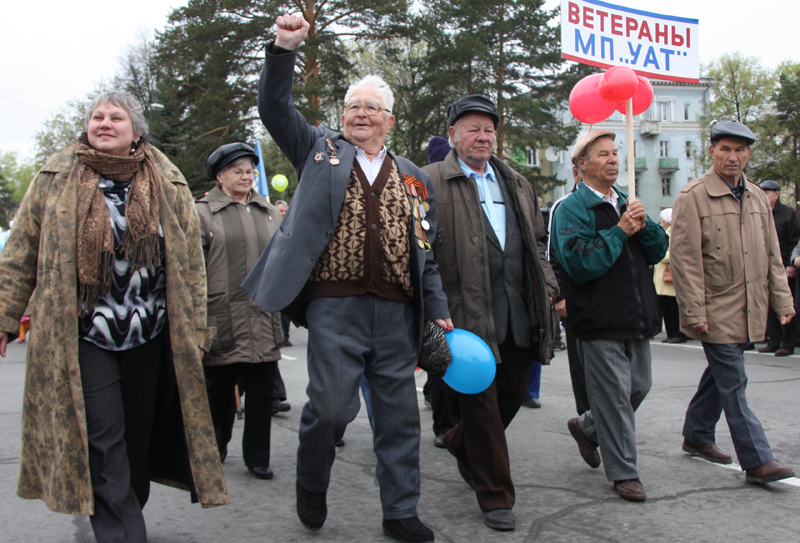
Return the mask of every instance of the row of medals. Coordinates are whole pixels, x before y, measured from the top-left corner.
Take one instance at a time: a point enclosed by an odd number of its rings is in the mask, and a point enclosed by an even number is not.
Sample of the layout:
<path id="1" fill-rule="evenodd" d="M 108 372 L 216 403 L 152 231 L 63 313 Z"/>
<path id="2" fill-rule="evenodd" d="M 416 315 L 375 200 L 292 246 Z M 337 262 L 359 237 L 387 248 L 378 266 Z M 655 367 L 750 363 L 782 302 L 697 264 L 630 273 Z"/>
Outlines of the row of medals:
<path id="1" fill-rule="evenodd" d="M 416 220 L 415 225 L 415 234 L 418 240 L 419 247 L 429 251 L 431 250 L 431 245 L 426 238 L 425 231 L 430 230 L 430 225 L 426 219 L 426 213 L 430 208 L 429 203 L 420 197 L 413 184 L 409 184 L 409 190 L 411 194 L 412 212 Z M 340 162 L 336 155 L 336 150 L 330 139 L 327 139 L 327 150 L 330 156 L 329 163 L 336 167 Z M 315 163 L 321 163 L 325 156 L 321 151 L 315 154 Z"/>

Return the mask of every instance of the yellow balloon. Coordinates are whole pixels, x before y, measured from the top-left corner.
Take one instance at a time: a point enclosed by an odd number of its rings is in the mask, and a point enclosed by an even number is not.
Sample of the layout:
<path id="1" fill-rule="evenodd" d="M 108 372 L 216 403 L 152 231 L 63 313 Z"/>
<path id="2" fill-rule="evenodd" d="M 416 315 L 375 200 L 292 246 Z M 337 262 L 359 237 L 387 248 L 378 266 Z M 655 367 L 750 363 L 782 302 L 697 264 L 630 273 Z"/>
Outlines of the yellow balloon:
<path id="1" fill-rule="evenodd" d="M 276 191 L 281 192 L 285 191 L 288 186 L 288 178 L 284 175 L 278 174 L 273 177 L 271 182 L 272 186 Z"/>

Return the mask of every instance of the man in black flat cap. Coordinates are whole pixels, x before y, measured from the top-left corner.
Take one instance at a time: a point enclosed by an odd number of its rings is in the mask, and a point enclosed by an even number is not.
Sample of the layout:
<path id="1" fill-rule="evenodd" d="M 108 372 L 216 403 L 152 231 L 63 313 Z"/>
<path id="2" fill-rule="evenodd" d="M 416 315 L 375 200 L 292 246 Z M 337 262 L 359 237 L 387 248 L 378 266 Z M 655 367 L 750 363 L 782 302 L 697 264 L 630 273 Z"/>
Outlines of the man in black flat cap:
<path id="1" fill-rule="evenodd" d="M 557 282 L 545 256 L 547 234 L 533 186 L 493 153 L 499 117 L 494 103 L 486 97 L 475 95 L 460 99 L 448 107 L 448 126 L 452 149 L 444 160 L 422 168 L 431 178 L 436 195 L 439 221 L 436 239 L 433 244 L 434 257 L 438 264 L 454 325 L 478 335 L 490 346 L 497 362 L 496 377 L 487 390 L 476 395 L 458 394 L 461 422 L 445 434 L 445 446 L 457 459 L 459 472 L 468 484 L 474 488 L 486 525 L 495 530 L 514 530 L 515 518 L 511 510 L 515 500 L 505 430 L 518 411 L 526 395 L 531 360 L 549 364 L 553 338 L 552 301 L 558 292 Z"/>
<path id="2" fill-rule="evenodd" d="M 791 292 L 795 293 L 797 270 L 792 264 L 791 254 L 800 239 L 800 215 L 797 210 L 780 202 L 781 185 L 773 180 L 766 180 L 759 185 L 766 195 L 772 208 L 773 217 L 778 236 L 781 256 L 786 272 Z M 779 357 L 789 356 L 794 353 L 796 338 L 796 321 L 793 319 L 783 326 L 775 312 L 771 308 L 768 313 L 767 326 L 768 344 L 758 352 L 767 353 L 773 353 Z"/>
<path id="3" fill-rule="evenodd" d="M 714 165 L 703 177 L 686 185 L 675 200 L 673 214 L 671 265 L 678 302 L 682 328 L 687 335 L 702 342 L 708 363 L 694 397 L 687 410 L 683 432 L 683 450 L 712 462 L 731 464 L 731 456 L 715 446 L 715 427 L 724 409 L 738 459 L 749 483 L 763 484 L 794 476 L 793 469 L 776 463 L 760 422 L 748 407 L 745 392 L 747 381 L 744 365 L 744 346 L 749 341 L 758 341 L 764 337 L 768 306 L 772 306 L 784 326 L 794 317 L 795 312 L 769 201 L 764 192 L 748 180 L 743 173 L 751 154 L 755 136 L 746 126 L 734 120 L 714 125 L 710 137 L 710 152 Z"/>

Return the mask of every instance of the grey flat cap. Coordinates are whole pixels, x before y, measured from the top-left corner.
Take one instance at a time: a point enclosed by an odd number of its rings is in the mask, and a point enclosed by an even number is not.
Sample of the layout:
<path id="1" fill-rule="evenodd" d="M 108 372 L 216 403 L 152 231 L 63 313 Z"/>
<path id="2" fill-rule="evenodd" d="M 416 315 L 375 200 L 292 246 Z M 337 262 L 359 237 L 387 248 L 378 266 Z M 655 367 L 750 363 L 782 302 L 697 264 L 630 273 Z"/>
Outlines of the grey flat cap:
<path id="1" fill-rule="evenodd" d="M 725 121 L 715 125 L 712 129 L 710 135 L 710 140 L 712 144 L 724 138 L 738 138 L 746 141 L 751 144 L 756 141 L 756 135 L 745 125 L 737 121 Z"/>
<path id="2" fill-rule="evenodd" d="M 228 164 L 242 157 L 250 157 L 254 165 L 258 165 L 259 159 L 254 150 L 246 144 L 239 142 L 222 145 L 210 155 L 207 161 L 207 173 L 210 179 L 216 179 L 216 175 Z"/>
<path id="3" fill-rule="evenodd" d="M 493 120 L 496 129 L 499 122 L 499 117 L 495 103 L 487 97 L 480 95 L 471 95 L 460 99 L 447 107 L 447 124 L 448 128 L 456 123 L 460 118 L 469 113 L 475 113 L 484 114 L 490 116 Z"/>
<path id="4" fill-rule="evenodd" d="M 776 191 L 781 192 L 781 187 L 779 183 L 773 180 L 768 180 L 763 182 L 759 185 L 762 190 L 767 191 Z"/>
<path id="5" fill-rule="evenodd" d="M 599 130 L 588 133 L 576 143 L 571 152 L 571 161 L 573 165 L 578 166 L 578 159 L 583 153 L 586 148 L 597 139 L 604 136 L 610 137 L 613 140 L 615 140 L 615 133 L 610 130 Z"/>

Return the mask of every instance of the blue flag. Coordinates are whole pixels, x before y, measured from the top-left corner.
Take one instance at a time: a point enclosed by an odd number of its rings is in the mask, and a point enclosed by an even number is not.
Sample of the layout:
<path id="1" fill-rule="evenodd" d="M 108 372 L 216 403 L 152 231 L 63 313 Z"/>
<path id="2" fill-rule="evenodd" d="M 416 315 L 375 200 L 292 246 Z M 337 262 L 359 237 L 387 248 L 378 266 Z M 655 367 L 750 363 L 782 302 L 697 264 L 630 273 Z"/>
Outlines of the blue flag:
<path id="1" fill-rule="evenodd" d="M 268 181 L 264 169 L 264 161 L 261 149 L 260 139 L 258 139 L 255 148 L 255 152 L 259 160 L 259 162 L 255 174 L 255 186 L 258 193 L 263 196 L 269 201 Z"/>

